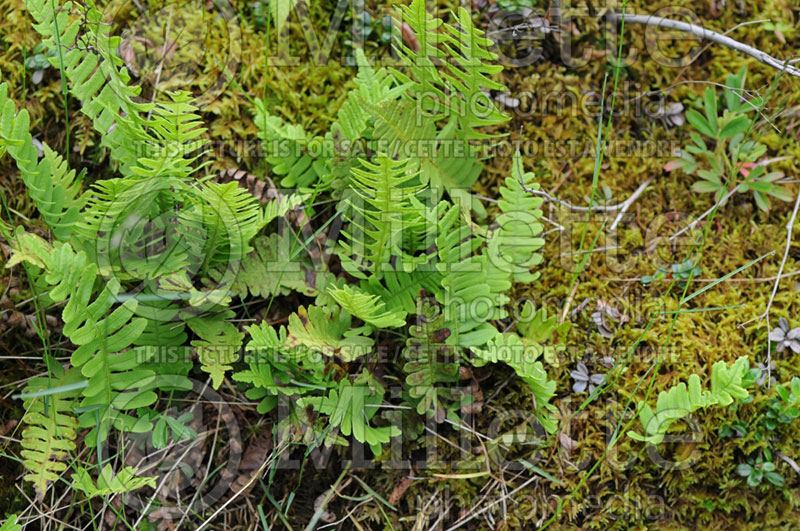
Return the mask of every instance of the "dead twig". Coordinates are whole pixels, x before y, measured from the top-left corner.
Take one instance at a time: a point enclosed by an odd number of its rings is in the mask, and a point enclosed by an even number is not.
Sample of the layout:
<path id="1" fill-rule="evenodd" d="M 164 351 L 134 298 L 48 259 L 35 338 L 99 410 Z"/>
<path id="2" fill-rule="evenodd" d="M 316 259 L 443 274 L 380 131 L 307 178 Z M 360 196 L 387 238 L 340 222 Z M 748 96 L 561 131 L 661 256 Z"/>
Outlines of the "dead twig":
<path id="1" fill-rule="evenodd" d="M 790 65 L 788 61 L 781 61 L 758 49 L 735 40 L 727 36 L 694 24 L 650 15 L 639 15 L 623 13 L 608 13 L 608 19 L 614 22 L 620 22 L 624 19 L 625 23 L 655 26 L 659 28 L 672 29 L 692 34 L 703 40 L 707 40 L 727 47 L 755 58 L 760 62 L 796 77 L 800 77 L 800 69 Z"/>
<path id="2" fill-rule="evenodd" d="M 786 463 L 800 476 L 800 467 L 796 461 L 785 455 L 779 452 L 775 452 L 777 456 Z"/>
<path id="3" fill-rule="evenodd" d="M 619 213 L 612 224 L 609 229 L 610 233 L 614 231 L 619 223 L 622 219 L 625 213 L 629 208 L 636 200 L 646 189 L 651 183 L 652 179 L 648 178 L 648 179 L 644 181 L 622 205 Z"/>
<path id="4" fill-rule="evenodd" d="M 800 207 L 800 192 L 799 190 L 792 214 L 786 226 L 787 232 L 787 238 L 783 256 L 780 265 L 775 283 L 766 307 L 764 313 L 758 318 L 759 322 L 765 318 L 767 321 L 767 327 L 768 337 L 771 332 L 771 328 L 769 320 L 769 313 L 780 283 L 781 278 L 788 256 L 791 245 L 794 224 Z M 771 358 L 771 341 L 767 340 L 767 359 L 765 365 L 767 368 L 767 385 L 769 385 L 771 374 L 770 366 Z"/>

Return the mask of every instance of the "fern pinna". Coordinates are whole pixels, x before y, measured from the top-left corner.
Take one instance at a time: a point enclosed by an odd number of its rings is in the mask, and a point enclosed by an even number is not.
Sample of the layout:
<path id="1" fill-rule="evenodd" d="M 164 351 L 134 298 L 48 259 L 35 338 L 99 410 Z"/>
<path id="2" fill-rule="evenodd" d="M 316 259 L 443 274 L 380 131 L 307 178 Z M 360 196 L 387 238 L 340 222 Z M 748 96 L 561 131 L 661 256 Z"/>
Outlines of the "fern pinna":
<path id="1" fill-rule="evenodd" d="M 272 114 L 263 100 L 252 109 L 272 177 L 295 192 L 276 194 L 265 205 L 235 183 L 218 183 L 206 176 L 208 134 L 187 92 L 172 93 L 164 100 L 142 103 L 117 53 L 118 45 L 95 5 L 26 0 L 47 48 L 62 55 L 66 82 L 100 137 L 119 175 L 84 184 L 47 145 L 40 161 L 32 144 L 27 113 L 18 111 L 0 84 L 0 148 L 12 155 L 54 241 L 17 230 L 10 265 L 23 263 L 46 302 L 63 303 L 64 334 L 75 347 L 67 367 L 50 364 L 50 380 L 33 379 L 26 389 L 29 431 L 23 442 L 30 479 L 40 496 L 63 472 L 78 429 L 89 428 L 85 442 L 97 446 L 118 432 L 150 433 L 159 408 L 168 407 L 172 395 L 191 388 L 188 375 L 207 378 L 215 389 L 228 380 L 267 414 L 285 398 L 290 413 L 275 429 L 282 434 L 289 423 L 304 430 L 303 441 L 345 445 L 350 437 L 378 453 L 400 430 L 383 413 L 387 381 L 373 369 L 387 340 L 402 346 L 402 363 L 387 369 L 414 411 L 440 422 L 456 419 L 468 395 L 455 392 L 462 364 L 506 363 L 531 388 L 531 407 L 548 432 L 556 429 L 551 401 L 556 391 L 539 358 L 556 325 L 543 319 L 513 331 L 503 322 L 513 283 L 534 281 L 533 267 L 541 262 L 540 201 L 525 190 L 536 185 L 517 154 L 489 230 L 488 213 L 469 191 L 483 169 L 473 142 L 497 137 L 481 130 L 507 120 L 483 92 L 503 87 L 491 79 L 498 71 L 487 40 L 462 8 L 448 24 L 428 15 L 421 0 L 399 9 L 399 17 L 418 35 L 419 50 L 395 43 L 403 63 L 395 69 L 372 68 L 362 50 L 356 50 L 358 76 L 329 133 L 318 139 Z M 75 468 L 74 487 L 91 497 L 152 484 L 128 468 L 113 473 L 99 462 Z M 306 247 L 322 231 L 341 235 L 327 246 L 345 270 L 337 276 L 323 261 L 307 259 Z M 240 309 L 267 308 L 265 319 L 242 329 Z M 271 302 L 294 292 L 307 298 L 291 313 Z M 268 321 L 277 306 L 287 324 L 278 326 Z M 166 348 L 182 353 L 177 359 L 161 356 Z M 295 223 L 278 223 L 290 211 Z"/>

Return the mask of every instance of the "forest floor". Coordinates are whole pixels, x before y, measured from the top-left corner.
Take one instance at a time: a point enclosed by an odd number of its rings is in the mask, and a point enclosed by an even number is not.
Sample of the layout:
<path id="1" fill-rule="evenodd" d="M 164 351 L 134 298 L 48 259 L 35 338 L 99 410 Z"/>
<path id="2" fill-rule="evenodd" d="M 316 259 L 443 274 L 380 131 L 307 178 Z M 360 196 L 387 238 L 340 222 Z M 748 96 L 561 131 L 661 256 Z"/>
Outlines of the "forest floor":
<path id="1" fill-rule="evenodd" d="M 471 415 L 469 432 L 441 425 L 409 452 L 415 461 L 435 447 L 439 464 L 396 469 L 376 463 L 372 469 L 353 468 L 327 507 L 326 521 L 341 529 L 529 529 L 546 522 L 556 529 L 796 529 L 800 521 L 799 423 L 788 424 L 770 444 L 786 484 L 749 486 L 736 467 L 766 447 L 751 436 L 729 436 L 730 426 L 751 422 L 775 396 L 774 385 L 757 385 L 752 403 L 698 411 L 675 441 L 652 449 L 615 431 L 634 400 L 651 384 L 654 395 L 697 373 L 705 382 L 714 363 L 746 356 L 752 365 L 767 364 L 768 326 L 778 328 L 779 317 L 800 326 L 800 248 L 795 235 L 782 266 L 800 167 L 800 82 L 733 49 L 688 38 L 651 42 L 643 25 L 625 24 L 623 54 L 631 59 L 615 69 L 616 41 L 602 20 L 605 9 L 582 1 L 564 10 L 561 30 L 543 35 L 535 30 L 492 25 L 486 10 L 475 17 L 501 45 L 505 69 L 497 78 L 508 91 L 491 95 L 512 119 L 501 128 L 507 135 L 484 162 L 485 169 L 473 190 L 492 211 L 501 179 L 511 174 L 511 153 L 519 147 L 525 164 L 548 194 L 569 205 L 586 206 L 593 187 L 598 129 L 608 124 L 607 148 L 595 182 L 607 205 L 623 204 L 646 183 L 619 219 L 621 208 L 585 212 L 546 200 L 545 258 L 537 282 L 515 287 L 516 301 L 528 300 L 572 324 L 562 348 L 548 360 L 547 373 L 557 384 L 558 434 L 547 439 L 526 430 L 531 394 L 510 368 L 473 369 L 472 379 L 482 397 Z M 236 80 L 199 107 L 220 152 L 207 172 L 236 169 L 263 176 L 265 162 L 244 147 L 256 132 L 246 95 L 266 95 L 277 115 L 314 133 L 327 131 L 356 75 L 345 59 L 350 51 L 345 30 L 336 36 L 330 56 L 322 65 L 313 60 L 299 24 L 290 18 L 288 48 L 298 57 L 296 66 L 265 66 L 265 55 L 278 48 L 252 5 L 239 1 L 233 7 L 238 28 Z M 761 210 L 750 193 L 739 193 L 691 230 L 671 238 L 715 204 L 714 195 L 692 191 L 698 177 L 666 168 L 676 149 L 692 144 L 686 112 L 702 108 L 706 86 L 716 90 L 743 67 L 747 67 L 748 96 L 769 96 L 753 134 L 767 148 L 761 159 L 786 176 L 792 201 L 773 200 L 768 211 Z M 88 120 L 73 108 L 66 123 L 58 69 L 46 68 L 36 84 L 22 57 L 31 55 L 38 39 L 19 0 L 0 0 L 0 72 L 29 111 L 34 135 L 61 153 L 69 143 L 73 167 L 87 169 L 87 180 L 113 173 Z M 254 529 L 269 521 L 277 528 L 303 529 L 317 509 L 316 503 L 338 479 L 347 453 L 341 452 L 319 467 L 312 462 L 256 485 L 229 504 L 214 523 L 219 529 Z M 781 59 L 800 47 L 800 6 L 790 0 L 759 0 L 737 3 L 656 0 L 628 10 L 679 18 L 689 12 L 706 26 L 752 46 Z M 0 433 L 4 454 L 16 455 L 21 402 L 12 398 L 24 380 L 42 372 L 40 345 L 23 318 L 35 312 L 23 279 L 4 268 L 0 276 L 3 309 L 0 333 Z M 219 389 L 241 427 L 245 459 L 257 460 L 271 450 L 271 421 L 244 403 L 233 385 Z M 0 161 L 0 190 L 14 219 L 4 221 L 34 229 L 42 226 L 9 157 Z M 0 459 L 5 484 L 0 487 L 0 514 L 27 508 L 30 494 L 11 484 L 23 471 L 14 459 Z M 800 354 L 772 346 L 770 376 L 781 384 L 800 374 Z M 573 390 L 575 370 L 604 375 L 613 369 L 615 376 L 597 397 Z M 326 0 L 309 5 L 309 15 L 321 40 L 337 4 Z M 672 278 L 641 280 L 688 261 L 697 268 L 688 288 Z M 376 31 L 367 37 L 368 56 L 379 60 L 390 52 Z M 201 74 L 191 81 L 196 94 L 213 93 L 213 82 Z M 670 56 L 700 52 L 689 65 L 668 64 Z M 289 299 L 278 302 L 284 317 L 295 309 Z M 376 21 L 385 7 L 366 3 Z M 301 460 L 304 449 L 297 448 L 291 456 Z M 559 44 L 572 41 L 571 55 Z M 686 295 L 711 286 L 689 301 Z M 779 269 L 784 275 L 773 295 Z M 397 508 L 389 511 L 378 497 Z M 527 58 L 539 47 L 538 58 Z"/>

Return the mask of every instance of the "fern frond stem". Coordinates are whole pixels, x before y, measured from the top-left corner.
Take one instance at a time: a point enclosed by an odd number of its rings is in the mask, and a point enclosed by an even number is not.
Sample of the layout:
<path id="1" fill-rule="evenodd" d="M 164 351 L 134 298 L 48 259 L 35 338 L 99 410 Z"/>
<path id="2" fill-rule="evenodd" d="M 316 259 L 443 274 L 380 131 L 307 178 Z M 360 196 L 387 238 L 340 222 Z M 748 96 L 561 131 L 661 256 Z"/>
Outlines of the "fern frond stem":
<path id="1" fill-rule="evenodd" d="M 174 6 L 171 6 L 168 21 L 167 19 L 166 30 L 164 34 L 164 41 L 161 52 L 161 58 L 158 66 L 156 69 L 156 79 L 153 87 L 153 91 L 150 104 L 155 102 L 158 87 L 162 73 L 167 49 L 167 45 L 169 41 L 168 37 L 171 29 L 171 24 L 174 12 Z M 147 117 L 147 121 L 149 121 L 152 115 L 153 107 L 148 112 Z"/>
<path id="2" fill-rule="evenodd" d="M 69 145 L 70 134 L 69 127 L 68 96 L 68 92 L 65 71 L 62 46 L 60 40 L 60 31 L 57 20 L 57 9 L 55 0 L 51 0 L 53 12 L 53 21 L 55 30 L 54 35 L 58 51 L 60 76 L 65 116 L 65 144 L 66 144 L 64 157 L 68 161 L 70 152 Z"/>
<path id="3" fill-rule="evenodd" d="M 305 241 L 299 249 L 295 250 L 295 247 L 301 238 L 297 237 L 293 240 L 289 259 L 282 269 L 277 280 L 274 288 L 272 291 L 265 313 L 267 315 L 278 291 L 278 288 L 285 273 L 289 263 L 296 258 L 298 253 L 304 248 L 322 231 L 332 222 L 339 217 L 338 214 L 333 216 Z M 315 198 L 319 190 L 315 188 L 310 204 L 314 204 Z"/>

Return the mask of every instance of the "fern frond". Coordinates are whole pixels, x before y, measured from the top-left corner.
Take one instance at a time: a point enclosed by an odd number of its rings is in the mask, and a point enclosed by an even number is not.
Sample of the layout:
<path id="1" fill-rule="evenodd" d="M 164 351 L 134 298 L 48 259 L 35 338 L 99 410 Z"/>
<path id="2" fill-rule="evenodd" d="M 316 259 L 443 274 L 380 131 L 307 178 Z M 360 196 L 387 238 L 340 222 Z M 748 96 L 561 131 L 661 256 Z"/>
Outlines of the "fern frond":
<path id="1" fill-rule="evenodd" d="M 442 275 L 442 289 L 436 293 L 437 300 L 442 305 L 447 327 L 452 331 L 448 344 L 464 347 L 481 346 L 497 334 L 497 330 L 487 321 L 496 314 L 493 306 L 487 307 L 486 303 L 492 301 L 491 286 L 487 283 L 488 275 L 488 267 L 486 256 L 473 254 L 482 244 L 481 238 L 474 236 L 467 225 L 460 220 L 461 210 L 454 205 L 443 217 L 439 225 L 440 234 L 437 239 L 437 249 L 439 261 L 436 267 Z"/>
<path id="2" fill-rule="evenodd" d="M 442 275 L 435 269 L 431 267 L 410 272 L 394 269 L 385 269 L 382 280 L 372 276 L 367 280 L 361 282 L 361 289 L 368 293 L 379 296 L 381 301 L 388 308 L 394 308 L 401 310 L 407 314 L 415 312 L 418 298 L 421 290 L 431 294 L 440 290 Z"/>
<path id="3" fill-rule="evenodd" d="M 414 0 L 411 5 L 399 8 L 402 18 L 415 33 L 420 48 L 416 51 L 411 49 L 398 37 L 395 43 L 395 49 L 403 60 L 406 71 L 392 70 L 396 77 L 403 83 L 411 83 L 408 93 L 419 109 L 426 113 L 428 119 L 434 121 L 446 116 L 457 126 L 457 133 L 453 137 L 465 140 L 492 138 L 498 136 L 478 132 L 475 128 L 496 125 L 509 119 L 498 111 L 493 101 L 483 91 L 506 89 L 503 85 L 489 78 L 502 71 L 502 66 L 494 64 L 498 56 L 487 49 L 493 44 L 483 36 L 484 32 L 474 27 L 469 10 L 460 7 L 453 24 L 444 24 L 445 32 L 439 31 L 442 22 L 428 13 L 425 0 Z M 436 64 L 444 64 L 447 70 L 440 75 Z"/>
<path id="4" fill-rule="evenodd" d="M 401 327 L 405 325 L 406 312 L 401 309 L 385 310 L 386 306 L 379 296 L 365 293 L 356 287 L 345 284 L 341 289 L 335 286 L 328 287 L 328 291 L 344 310 L 365 322 L 377 328 Z"/>
<path id="5" fill-rule="evenodd" d="M 523 342 L 527 344 L 534 343 L 542 346 L 544 353 L 544 358 L 550 365 L 559 366 L 560 362 L 557 353 L 565 349 L 564 344 L 558 344 L 558 341 L 563 339 L 569 331 L 571 324 L 568 320 L 559 324 L 557 316 L 548 317 L 544 306 L 537 311 L 530 300 L 525 302 L 517 322 L 517 332 L 523 337 Z M 550 344 L 546 344 L 550 339 L 554 341 Z"/>
<path id="6" fill-rule="evenodd" d="M 190 263 L 184 235 L 175 230 L 174 211 L 180 207 L 181 199 L 189 193 L 189 187 L 180 179 L 164 178 L 143 180 L 118 178 L 99 181 L 93 185 L 87 205 L 75 230 L 76 239 L 82 243 L 82 249 L 106 270 L 120 280 L 151 279 L 185 269 Z"/>
<path id="7" fill-rule="evenodd" d="M 279 185 L 284 188 L 294 188 L 307 189 L 317 182 L 320 178 L 328 173 L 325 158 L 316 158 L 307 148 L 310 139 L 302 127 L 298 125 L 284 124 L 279 117 L 270 115 L 263 100 L 255 99 L 254 120 L 267 155 L 266 159 L 273 174 L 281 177 Z"/>
<path id="8" fill-rule="evenodd" d="M 293 348 L 298 346 L 307 348 L 327 356 L 338 356 L 345 361 L 351 361 L 367 354 L 372 351 L 373 339 L 360 335 L 360 330 L 350 330 L 351 320 L 350 314 L 340 309 L 331 311 L 315 306 L 310 306 L 307 311 L 304 306 L 300 306 L 296 313 L 290 314 L 286 347 Z"/>
<path id="9" fill-rule="evenodd" d="M 244 336 L 229 320 L 236 316 L 232 310 L 212 312 L 210 314 L 188 319 L 187 323 L 189 327 L 199 338 L 191 341 L 201 365 L 201 370 L 209 374 L 212 380 L 213 389 L 218 389 L 221 384 L 227 371 L 232 370 L 232 364 L 238 360 L 240 351 Z"/>
<path id="10" fill-rule="evenodd" d="M 7 515 L 7 519 L 0 526 L 0 531 L 21 531 L 22 527 L 17 521 L 19 515 L 13 514 Z"/>
<path id="11" fill-rule="evenodd" d="M 487 249 L 491 265 L 509 273 L 515 282 L 528 283 L 535 281 L 539 277 L 539 273 L 531 273 L 531 267 L 540 264 L 543 258 L 539 250 L 544 246 L 544 239 L 540 237 L 543 227 L 540 221 L 542 214 L 540 207 L 543 200 L 526 192 L 521 183 L 524 177 L 526 186 L 535 190 L 539 188 L 538 183 L 531 182 L 535 175 L 529 172 L 521 175 L 522 161 L 518 151 L 513 158 L 512 176 L 505 179 L 505 184 L 500 189 L 500 198 L 498 202 L 501 212 L 496 218 L 499 228 L 489 235 Z"/>
<path id="12" fill-rule="evenodd" d="M 378 105 L 363 103 L 375 119 L 372 146 L 391 157 L 410 157 L 411 170 L 415 171 L 419 170 L 419 180 L 421 184 L 430 186 L 433 200 L 438 201 L 444 191 L 476 211 L 480 217 L 485 217 L 485 212 L 479 202 L 468 193 L 469 189 L 476 181 L 482 170 L 482 166 L 475 155 L 475 149 L 465 140 L 452 138 L 455 129 L 450 128 L 437 132 L 434 123 L 419 110 L 414 102 L 404 101 Z"/>
<path id="13" fill-rule="evenodd" d="M 183 309 L 172 298 L 161 298 L 164 293 L 154 293 L 150 290 L 145 290 L 141 293 L 147 300 L 147 304 L 140 304 L 137 308 L 137 315 L 147 319 L 147 323 L 141 334 L 134 343 L 137 347 L 141 347 L 142 357 L 145 361 L 138 368 L 150 370 L 159 377 L 168 377 L 176 379 L 187 376 L 193 366 L 191 349 L 187 344 L 188 336 L 182 314 Z M 191 389 L 192 384 L 187 378 L 181 382 L 180 387 Z M 146 353 L 147 350 L 153 351 L 153 355 Z"/>
<path id="14" fill-rule="evenodd" d="M 418 46 L 418 50 L 413 50 L 404 43 L 401 35 L 397 35 L 393 47 L 400 57 L 407 73 L 395 69 L 391 70 L 402 83 L 412 83 L 408 93 L 414 94 L 425 107 L 425 111 L 435 111 L 430 117 L 435 120 L 443 110 L 439 105 L 446 99 L 443 83 L 437 67 L 447 56 L 440 46 L 450 38 L 447 34 L 438 31 L 442 24 L 442 20 L 429 14 L 426 7 L 427 3 L 423 0 L 413 0 L 409 6 L 399 6 L 399 12 L 402 19 L 414 31 Z"/>
<path id="15" fill-rule="evenodd" d="M 55 390 L 59 387 L 65 387 L 80 381 L 80 375 L 76 370 L 66 371 L 53 359 L 47 356 L 50 377 L 36 377 L 29 381 L 23 392 L 25 413 L 22 422 L 26 426 L 22 433 L 21 453 L 24 465 L 28 472 L 23 479 L 32 483 L 38 499 L 42 500 L 50 483 L 57 481 L 60 475 L 67 467 L 65 461 L 70 453 L 76 449 L 75 442 L 78 423 L 73 413 L 74 399 L 79 393 L 75 390 Z"/>
<path id="16" fill-rule="evenodd" d="M 196 114 L 197 109 L 191 102 L 191 93 L 181 91 L 167 94 L 171 101 L 163 101 L 155 103 L 151 110 L 147 131 L 151 138 L 138 146 L 139 153 L 130 168 L 130 174 L 142 178 L 158 178 L 166 176 L 183 180 L 189 179 L 193 173 L 204 166 L 193 164 L 206 153 L 205 146 L 207 141 L 200 137 L 206 130 L 202 125 L 202 119 Z"/>
<path id="17" fill-rule="evenodd" d="M 409 172 L 409 164 L 407 160 L 396 161 L 380 155 L 375 163 L 361 160 L 364 170 L 352 169 L 353 197 L 347 200 L 348 208 L 346 215 L 349 225 L 342 233 L 346 241 L 340 244 L 344 252 L 340 253 L 345 269 L 351 274 L 359 278 L 367 278 L 362 269 L 380 277 L 383 270 L 387 267 L 392 256 L 399 257 L 409 263 L 420 260 L 403 253 L 402 244 L 404 235 L 423 226 L 423 220 L 420 208 L 411 201 L 420 190 L 422 186 L 408 184 L 417 174 Z"/>
<path id="18" fill-rule="evenodd" d="M 135 467 L 125 466 L 115 475 L 111 464 L 107 464 L 103 468 L 95 482 L 86 468 L 80 466 L 72 476 L 74 489 L 84 492 L 87 497 L 106 496 L 134 491 L 145 486 L 156 488 L 156 477 L 144 477 L 136 475 L 138 471 Z"/>
<path id="19" fill-rule="evenodd" d="M 736 399 L 742 399 L 748 397 L 748 392 L 742 385 L 742 381 L 747 371 L 748 361 L 746 357 L 740 357 L 730 366 L 720 360 L 712 366 L 711 377 L 711 390 L 703 390 L 699 376 L 693 373 L 689 378 L 687 384 L 682 382 L 666 391 L 660 391 L 654 412 L 646 402 L 639 401 L 639 416 L 645 435 L 629 430 L 628 435 L 635 440 L 644 441 L 653 445 L 661 443 L 670 426 L 676 421 L 699 409 L 715 405 L 728 406 Z"/>
<path id="20" fill-rule="evenodd" d="M 396 426 L 380 427 L 371 426 L 369 422 L 375 415 L 382 400 L 383 394 L 383 388 L 376 389 L 358 381 L 351 384 L 348 378 L 343 378 L 339 383 L 338 387 L 331 389 L 327 395 L 320 397 L 303 397 L 298 400 L 298 404 L 302 409 L 309 405 L 322 414 L 329 416 L 329 424 L 334 427 L 338 427 L 344 436 L 353 436 L 357 441 L 368 444 L 376 455 L 380 455 L 382 445 L 388 443 L 392 437 L 400 434 L 400 430 Z"/>
<path id="21" fill-rule="evenodd" d="M 319 290 L 328 283 L 330 274 L 325 271 L 314 271 L 314 266 L 306 253 L 298 251 L 302 244 L 297 242 L 297 236 L 286 230 L 279 233 L 256 237 L 251 243 L 253 250 L 232 268 L 227 267 L 214 269 L 209 272 L 211 278 L 217 282 L 229 285 L 232 292 L 241 297 L 249 295 L 256 297 L 268 297 L 273 294 L 285 295 L 293 291 L 309 296 L 317 295 Z M 226 275 L 235 274 L 235 279 L 226 281 Z"/>
<path id="22" fill-rule="evenodd" d="M 149 143 L 156 144 L 156 139 L 147 133 L 144 116 L 152 109 L 152 105 L 136 102 L 141 88 L 129 86 L 130 77 L 116 51 L 122 41 L 121 37 L 111 35 L 111 26 L 103 21 L 103 14 L 92 2 L 82 5 L 66 2 L 62 4 L 55 0 L 27 0 L 25 4 L 36 22 L 33 27 L 43 38 L 43 42 L 55 56 L 51 60 L 56 68 L 63 59 L 64 73 L 69 83 L 71 94 L 83 104 L 80 110 L 92 120 L 95 129 L 100 135 L 101 144 L 110 150 L 111 158 L 119 163 L 122 172 L 127 175 L 130 167 L 137 159 L 137 149 Z M 84 11 L 76 16 L 72 15 L 75 8 Z"/>
<path id="23" fill-rule="evenodd" d="M 347 99 L 337 113 L 337 121 L 332 125 L 331 129 L 334 138 L 340 136 L 352 143 L 360 140 L 367 129 L 369 120 L 372 116 L 366 105 L 374 106 L 399 99 L 407 88 L 407 85 L 398 85 L 393 87 L 394 79 L 390 73 L 383 68 L 376 70 L 371 67 L 362 49 L 358 48 L 354 51 L 358 67 L 358 73 L 355 79 L 356 88 L 347 93 Z"/>
<path id="24" fill-rule="evenodd" d="M 403 367 L 409 389 L 409 395 L 418 401 L 416 406 L 418 414 L 426 414 L 440 421 L 445 418 L 445 408 L 441 402 L 449 402 L 457 397 L 446 385 L 459 381 L 459 364 L 455 358 L 456 354 L 452 348 L 444 344 L 451 331 L 445 327 L 445 319 L 435 304 L 423 303 L 417 315 L 417 322 L 409 328 L 409 336 L 402 356 L 407 360 Z"/>
<path id="25" fill-rule="evenodd" d="M 250 400 L 260 400 L 257 411 L 263 414 L 273 409 L 277 404 L 279 395 L 294 396 L 302 395 L 314 390 L 325 389 L 320 385 L 324 380 L 324 365 L 321 359 L 314 360 L 309 356 L 305 356 L 302 348 L 287 349 L 287 332 L 285 327 L 275 328 L 264 322 L 245 328 L 252 339 L 246 345 L 249 369 L 235 372 L 232 377 L 236 381 L 250 383 L 253 387 L 244 392 Z"/>
<path id="26" fill-rule="evenodd" d="M 540 345 L 525 343 L 518 335 L 511 333 L 498 333 L 483 347 L 471 349 L 480 361 L 472 363 L 479 366 L 487 362 L 497 363 L 502 362 L 510 366 L 523 381 L 528 385 L 532 392 L 537 418 L 545 429 L 551 433 L 555 431 L 558 425 L 551 413 L 557 409 L 549 402 L 555 395 L 556 383 L 549 379 L 542 363 L 538 359 L 544 351 Z"/>
<path id="27" fill-rule="evenodd" d="M 75 170 L 69 170 L 66 161 L 44 144 L 44 157 L 39 162 L 37 149 L 33 146 L 32 137 L 29 131 L 30 119 L 27 109 L 22 109 L 17 113 L 14 102 L 7 97 L 8 84 L 3 82 L 0 86 L 0 155 L 6 150 L 15 161 L 28 193 L 35 203 L 39 212 L 58 240 L 65 241 L 69 240 L 73 227 L 77 223 L 80 209 L 86 201 L 80 195 L 80 183 L 75 180 Z"/>
<path id="28" fill-rule="evenodd" d="M 251 194 L 234 183 L 222 183 L 206 182 L 197 188 L 195 192 L 188 195 L 188 203 L 179 214 L 191 255 L 203 263 L 201 271 L 206 271 L 220 265 L 232 267 L 245 257 L 252 249 L 250 241 L 264 225 L 263 213 L 257 201 Z"/>
<path id="29" fill-rule="evenodd" d="M 492 41 L 483 37 L 485 32 L 476 28 L 472 21 L 472 15 L 468 9 L 460 7 L 454 24 L 444 24 L 452 38 L 442 44 L 449 52 L 452 61 L 445 63 L 450 73 L 444 73 L 442 77 L 448 81 L 460 100 L 460 105 L 452 105 L 451 109 L 455 112 L 459 126 L 458 138 L 469 139 L 490 139 L 498 135 L 477 132 L 476 128 L 498 125 L 508 120 L 508 117 L 499 112 L 493 100 L 485 94 L 490 90 L 505 90 L 505 86 L 489 79 L 503 71 L 502 65 L 496 63 L 497 55 L 487 50 L 493 45 Z"/>
<path id="30" fill-rule="evenodd" d="M 263 218 L 266 225 L 275 219 L 284 217 L 289 212 L 304 204 L 311 197 L 307 194 L 290 194 L 270 201 L 265 204 Z"/>
<path id="31" fill-rule="evenodd" d="M 89 261 L 85 252 L 75 252 L 69 244 L 57 242 L 51 247 L 47 242 L 31 234 L 22 234 L 16 238 L 25 242 L 19 246 L 27 253 L 33 253 L 44 267 L 46 281 L 52 286 L 48 294 L 55 303 L 69 298 L 62 312 L 63 332 L 77 348 L 69 358 L 74 367 L 79 367 L 88 384 L 82 393 L 84 397 L 80 406 L 86 411 L 78 418 L 82 427 L 95 427 L 87 438 L 88 445 L 104 439 L 111 425 L 129 431 L 146 431 L 149 426 L 138 422 L 138 418 L 127 415 L 123 411 L 132 410 L 152 404 L 158 397 L 146 386 L 154 380 L 154 372 L 137 367 L 155 353 L 151 350 L 141 348 L 127 349 L 135 343 L 146 327 L 146 319 L 134 316 L 137 306 L 136 298 L 128 298 L 119 306 L 120 285 L 116 279 L 109 279 L 98 293 L 94 293 L 98 277 L 98 267 Z"/>

